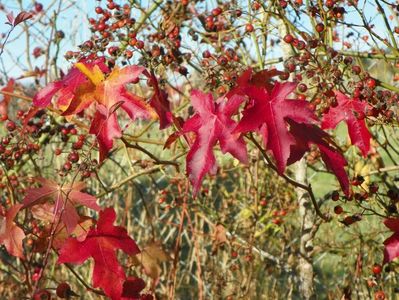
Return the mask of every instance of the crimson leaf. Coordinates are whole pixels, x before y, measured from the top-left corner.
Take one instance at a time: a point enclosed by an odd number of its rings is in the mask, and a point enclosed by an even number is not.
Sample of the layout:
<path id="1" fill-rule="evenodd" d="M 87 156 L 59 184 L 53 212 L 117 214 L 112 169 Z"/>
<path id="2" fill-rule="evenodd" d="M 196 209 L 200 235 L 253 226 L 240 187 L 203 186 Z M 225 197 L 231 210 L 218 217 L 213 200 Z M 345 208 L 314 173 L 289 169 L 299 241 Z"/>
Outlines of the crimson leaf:
<path id="1" fill-rule="evenodd" d="M 271 150 L 276 163 L 279 173 L 283 173 L 287 165 L 287 161 L 290 156 L 291 147 L 296 144 L 295 138 L 289 131 L 287 120 L 292 120 L 298 123 L 313 123 L 315 119 L 313 112 L 308 107 L 308 102 L 301 100 L 296 100 L 287 98 L 296 88 L 296 83 L 280 83 L 276 82 L 270 92 L 265 88 L 256 86 L 251 84 L 243 87 L 241 91 L 248 96 L 251 101 L 243 113 L 243 117 L 233 132 L 245 133 L 259 130 L 263 138 L 266 149 Z"/>
<path id="2" fill-rule="evenodd" d="M 347 125 L 352 144 L 357 146 L 361 151 L 364 156 L 366 156 L 370 149 L 370 143 L 371 135 L 366 126 L 364 118 L 366 111 L 369 106 L 367 102 L 361 101 L 357 98 L 353 98 L 351 99 L 337 90 L 335 93 L 337 99 L 338 105 L 329 109 L 328 113 L 324 114 L 322 122 L 322 129 L 334 128 L 343 120 Z"/>
<path id="3" fill-rule="evenodd" d="M 287 163 L 292 163 L 299 160 L 310 148 L 312 144 L 316 145 L 320 150 L 321 156 L 328 169 L 332 171 L 336 176 L 346 196 L 350 196 L 350 190 L 349 179 L 344 168 L 347 164 L 345 157 L 342 154 L 339 149 L 334 143 L 328 134 L 315 125 L 303 124 L 297 123 L 293 121 L 289 121 L 290 127 L 290 132 L 296 137 L 296 143 L 291 150 L 291 155 Z"/>
<path id="4" fill-rule="evenodd" d="M 127 254 L 132 255 L 138 254 L 140 251 L 134 240 L 129 237 L 125 228 L 113 225 L 116 218 L 116 214 L 113 208 L 108 208 L 100 212 L 96 228 L 90 229 L 89 233 L 84 241 L 80 241 L 75 238 L 70 238 L 66 241 L 59 254 L 58 263 L 68 263 L 81 264 L 91 257 L 94 259 L 93 280 L 93 286 L 102 288 L 107 296 L 114 300 L 121 299 L 126 276 L 123 267 L 119 264 L 116 253 L 119 248 Z"/>
<path id="5" fill-rule="evenodd" d="M 15 218 L 22 206 L 21 204 L 15 204 L 8 210 L 5 216 L 0 216 L 0 244 L 4 244 L 9 254 L 20 258 L 24 258 L 23 252 L 22 241 L 25 237 L 24 231 L 13 222 Z"/>
<path id="6" fill-rule="evenodd" d="M 183 133 L 191 132 L 195 132 L 196 138 L 186 158 L 187 166 L 187 172 L 194 189 L 194 195 L 198 191 L 204 176 L 208 173 L 216 173 L 216 160 L 213 152 L 213 148 L 219 140 L 222 153 L 229 152 L 235 157 L 243 163 L 247 163 L 247 153 L 245 144 L 243 138 L 231 133 L 236 126 L 236 122 L 230 119 L 237 111 L 244 98 L 240 96 L 236 95 L 227 100 L 225 99 L 219 99 L 216 104 L 211 94 L 205 94 L 197 90 L 193 90 L 191 94 L 191 102 L 196 114 L 189 119 L 185 123 L 182 129 Z"/>
<path id="7" fill-rule="evenodd" d="M 83 182 L 75 182 L 73 185 L 65 184 L 61 186 L 54 181 L 42 178 L 37 178 L 37 180 L 43 186 L 39 188 L 31 188 L 27 190 L 27 193 L 23 201 L 24 208 L 30 207 L 39 204 L 46 202 L 50 200 L 53 202 L 53 214 L 61 218 L 61 219 L 66 226 L 68 233 L 72 233 L 79 221 L 79 216 L 76 211 L 75 206 L 79 204 L 86 206 L 95 210 L 99 210 L 100 208 L 96 203 L 96 197 L 80 191 L 86 187 Z"/>

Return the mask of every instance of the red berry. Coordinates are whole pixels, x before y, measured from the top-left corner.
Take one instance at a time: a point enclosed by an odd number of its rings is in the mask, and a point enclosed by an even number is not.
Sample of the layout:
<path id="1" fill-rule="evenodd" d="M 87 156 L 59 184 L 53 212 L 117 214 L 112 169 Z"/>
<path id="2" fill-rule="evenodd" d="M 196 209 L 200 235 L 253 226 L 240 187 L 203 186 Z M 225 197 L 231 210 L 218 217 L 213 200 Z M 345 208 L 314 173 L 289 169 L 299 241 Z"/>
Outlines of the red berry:
<path id="1" fill-rule="evenodd" d="M 7 130 L 11 132 L 15 130 L 16 128 L 16 124 L 12 121 L 8 121 L 10 122 L 7 122 L 6 126 Z"/>
<path id="2" fill-rule="evenodd" d="M 72 135 L 76 135 L 77 133 L 77 129 L 76 128 L 72 128 L 71 130 L 70 128 L 70 134 Z"/>
<path id="3" fill-rule="evenodd" d="M 143 49 L 144 47 L 144 42 L 140 40 L 138 40 L 136 44 L 136 48 L 139 49 Z"/>
<path id="4" fill-rule="evenodd" d="M 341 214 L 343 212 L 343 208 L 339 205 L 338 205 L 334 207 L 334 210 L 335 214 Z"/>
<path id="5" fill-rule="evenodd" d="M 352 66 L 352 72 L 357 75 L 360 74 L 361 70 L 360 66 L 356 65 Z"/>
<path id="6" fill-rule="evenodd" d="M 325 3 L 326 7 L 331 8 L 334 6 L 335 2 L 332 0 L 327 0 Z"/>
<path id="7" fill-rule="evenodd" d="M 379 187 L 377 183 L 372 183 L 369 187 L 370 194 L 371 193 L 376 193 L 378 191 Z"/>
<path id="8" fill-rule="evenodd" d="M 374 297 L 375 300 L 382 300 L 386 299 L 385 294 L 384 292 L 380 290 L 380 291 L 375 292 Z"/>
<path id="9" fill-rule="evenodd" d="M 301 101 L 305 101 L 306 99 L 306 95 L 302 94 L 298 94 L 297 97 L 297 99 Z"/>
<path id="10" fill-rule="evenodd" d="M 325 27 L 324 28 L 324 24 L 320 23 L 318 23 L 315 28 L 318 33 L 319 33 L 323 32 Z"/>
<path id="11" fill-rule="evenodd" d="M 33 54 L 34 58 L 37 58 L 43 54 L 43 52 L 42 48 L 38 47 L 35 47 L 32 54 Z"/>
<path id="12" fill-rule="evenodd" d="M 307 85 L 303 83 L 302 83 L 298 85 L 298 91 L 302 93 L 303 93 L 307 91 Z"/>
<path id="13" fill-rule="evenodd" d="M 117 6 L 114 2 L 110 2 L 110 4 L 109 2 L 107 6 L 108 8 L 108 9 L 112 10 L 116 8 Z"/>
<path id="14" fill-rule="evenodd" d="M 280 225 L 284 222 L 283 221 L 280 217 L 275 217 L 277 218 L 272 219 L 272 223 L 277 224 L 275 225 Z"/>
<path id="15" fill-rule="evenodd" d="M 306 46 L 305 42 L 303 41 L 297 41 L 299 42 L 295 45 L 298 50 L 303 50 Z"/>
<path id="16" fill-rule="evenodd" d="M 368 87 L 368 88 L 373 89 L 376 87 L 376 80 L 372 78 L 369 78 L 366 83 Z"/>
<path id="17" fill-rule="evenodd" d="M 338 201 L 340 196 L 338 191 L 334 191 L 331 196 L 331 199 L 334 201 Z"/>
<path id="18" fill-rule="evenodd" d="M 261 6 L 259 2 L 255 1 L 252 5 L 252 9 L 255 10 L 259 10 L 259 9 Z"/>
<path id="19" fill-rule="evenodd" d="M 76 152 L 75 151 L 71 152 L 68 156 L 68 159 L 73 163 L 75 163 L 79 161 L 79 154 Z"/>
<path id="20" fill-rule="evenodd" d="M 73 293 L 69 284 L 65 282 L 63 282 L 59 284 L 56 289 L 56 295 L 60 298 L 70 298 L 71 295 L 72 297 L 72 293 Z"/>
<path id="21" fill-rule="evenodd" d="M 66 162 L 63 167 L 64 170 L 67 171 L 71 170 L 72 168 L 72 164 L 70 162 Z"/>
<path id="22" fill-rule="evenodd" d="M 97 7 L 96 6 L 95 11 L 97 14 L 102 14 L 103 13 L 103 9 L 101 7 Z"/>
<path id="23" fill-rule="evenodd" d="M 372 271 L 374 275 L 380 275 L 382 271 L 382 266 L 378 264 L 374 264 L 372 268 Z"/>
<path id="24" fill-rule="evenodd" d="M 222 66 L 226 65 L 228 61 L 226 57 L 224 56 L 220 56 L 218 59 L 218 64 Z"/>
<path id="25" fill-rule="evenodd" d="M 73 149 L 78 150 L 82 148 L 84 143 L 82 140 L 79 140 L 75 142 L 72 146 Z"/>
<path id="26" fill-rule="evenodd" d="M 279 3 L 281 8 L 285 9 L 287 6 L 288 5 L 287 1 L 283 0 L 280 0 Z"/>
<path id="27" fill-rule="evenodd" d="M 219 7 L 216 8 L 212 10 L 212 15 L 214 16 L 218 16 L 224 11 Z"/>
<path id="28" fill-rule="evenodd" d="M 286 34 L 288 35 L 285 35 L 283 39 L 284 41 L 285 42 L 289 44 L 290 44 L 294 41 L 294 37 L 290 34 Z"/>
<path id="29" fill-rule="evenodd" d="M 34 3 L 34 8 L 37 13 L 40 13 L 43 9 L 43 5 L 41 3 L 37 2 Z"/>
<path id="30" fill-rule="evenodd" d="M 209 50 L 205 50 L 202 54 L 203 58 L 210 58 L 211 56 L 211 54 Z"/>
<path id="31" fill-rule="evenodd" d="M 246 24 L 245 28 L 246 32 L 253 32 L 254 30 L 254 26 L 251 24 Z"/>

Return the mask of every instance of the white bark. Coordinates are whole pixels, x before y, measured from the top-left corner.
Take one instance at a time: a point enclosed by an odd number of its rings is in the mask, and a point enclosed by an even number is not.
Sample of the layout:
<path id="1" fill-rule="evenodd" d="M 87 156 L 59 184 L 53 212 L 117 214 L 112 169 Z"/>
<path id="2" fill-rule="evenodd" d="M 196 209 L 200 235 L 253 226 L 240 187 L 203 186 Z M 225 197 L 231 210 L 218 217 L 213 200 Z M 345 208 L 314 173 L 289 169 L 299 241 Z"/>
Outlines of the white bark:
<path id="1" fill-rule="evenodd" d="M 314 279 L 314 272 L 311 253 L 313 249 L 313 240 L 315 224 L 316 221 L 314 208 L 307 192 L 302 189 L 298 188 L 296 191 L 299 208 L 299 215 L 301 224 L 300 247 L 300 255 L 298 265 L 299 289 L 301 295 L 301 299 L 307 300 L 315 298 Z M 297 182 L 307 185 L 307 166 L 305 158 L 303 158 L 298 162 L 296 164 L 296 171 L 295 178 Z M 288 59 L 293 53 L 291 46 L 289 44 L 282 42 L 282 51 L 284 60 Z M 279 33 L 282 39 L 287 33 L 286 26 L 282 20 L 280 20 Z"/>
<path id="2" fill-rule="evenodd" d="M 300 250 L 300 256 L 298 265 L 298 269 L 300 285 L 299 288 L 302 298 L 307 300 L 315 298 L 314 283 L 314 273 L 312 261 L 313 239 L 314 231 L 313 229 L 315 225 L 315 214 L 310 197 L 307 192 L 299 188 L 296 190 L 299 206 L 299 212 L 301 223 Z M 305 158 L 302 158 L 296 165 L 296 181 L 297 181 L 303 184 L 307 184 L 307 180 L 306 171 L 307 167 Z"/>

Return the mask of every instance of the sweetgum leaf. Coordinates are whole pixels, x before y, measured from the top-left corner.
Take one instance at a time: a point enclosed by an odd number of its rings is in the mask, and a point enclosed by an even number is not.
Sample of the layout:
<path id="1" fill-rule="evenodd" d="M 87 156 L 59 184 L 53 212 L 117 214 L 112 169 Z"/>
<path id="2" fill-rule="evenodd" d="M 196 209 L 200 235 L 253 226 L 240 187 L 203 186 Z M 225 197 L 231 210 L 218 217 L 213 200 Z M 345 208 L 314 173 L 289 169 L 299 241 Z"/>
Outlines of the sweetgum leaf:
<path id="1" fill-rule="evenodd" d="M 361 115 L 364 116 L 369 105 L 365 102 L 361 101 L 357 98 L 350 98 L 337 90 L 335 93 L 337 99 L 338 105 L 329 109 L 328 113 L 324 114 L 322 121 L 322 129 L 326 129 L 335 128 L 343 120 L 347 125 L 349 134 L 352 144 L 357 146 L 361 151 L 364 157 L 366 156 L 370 150 L 370 143 L 371 135 L 366 126 L 364 118 L 357 118 Z"/>
<path id="2" fill-rule="evenodd" d="M 144 101 L 144 99 L 128 91 L 126 85 L 137 81 L 138 77 L 146 70 L 140 66 L 128 66 L 121 69 L 115 67 L 111 72 L 104 63 L 104 59 L 98 59 L 94 61 L 84 60 L 77 63 L 63 79 L 49 84 L 34 97 L 34 104 L 43 107 L 49 105 L 53 97 L 57 96 L 57 106 L 63 111 L 63 115 L 67 116 L 81 113 L 95 101 L 97 110 L 91 126 L 90 133 L 95 134 L 99 143 L 100 153 L 100 161 L 102 161 L 108 154 L 113 145 L 113 139 L 121 137 L 122 133 L 116 117 L 116 111 L 120 108 L 126 112 L 133 121 L 138 118 L 147 119 L 157 117 L 151 106 Z"/>
<path id="3" fill-rule="evenodd" d="M 118 122 L 117 117 L 115 113 L 105 115 L 98 109 L 95 113 L 89 132 L 95 135 L 99 142 L 100 161 L 104 160 L 113 146 L 113 140 L 122 136 L 122 132 Z M 99 104 L 98 107 L 102 107 Z"/>
<path id="4" fill-rule="evenodd" d="M 159 86 L 158 80 L 154 74 L 146 71 L 145 73 L 151 80 L 151 84 L 154 89 L 154 93 L 150 101 L 150 105 L 154 108 L 159 118 L 160 125 L 160 129 L 163 129 L 167 127 L 172 123 L 173 116 L 170 109 L 170 103 L 168 99 L 168 95 L 166 91 L 162 90 Z"/>
<path id="5" fill-rule="evenodd" d="M 350 196 L 350 188 L 349 179 L 344 167 L 347 165 L 346 159 L 342 154 L 339 148 L 335 144 L 328 134 L 315 125 L 297 123 L 291 120 L 289 121 L 290 127 L 290 133 L 294 135 L 297 143 L 291 147 L 291 154 L 287 164 L 293 163 L 302 158 L 305 152 L 309 151 L 312 144 L 317 146 L 320 150 L 321 156 L 327 168 L 333 172 L 337 178 L 345 195 Z"/>
<path id="6" fill-rule="evenodd" d="M 113 225 L 116 218 L 116 214 L 113 208 L 108 208 L 100 212 L 96 228 L 91 229 L 87 235 L 85 240 L 80 241 L 75 238 L 69 238 L 65 243 L 59 253 L 58 264 L 65 263 L 81 264 L 89 258 L 93 258 L 94 262 L 93 277 L 93 287 L 99 287 L 103 289 L 105 294 L 114 300 L 121 299 L 126 276 L 123 268 L 119 263 L 117 258 L 116 251 L 120 249 L 127 254 L 132 255 L 140 253 L 140 251 L 134 240 L 129 237 L 125 228 Z"/>
<path id="7" fill-rule="evenodd" d="M 2 244 L 6 247 L 8 254 L 24 259 L 22 242 L 25 237 L 24 231 L 13 222 L 15 218 L 22 206 L 21 204 L 15 204 L 8 210 L 5 216 L 0 216 L 0 244 Z"/>
<path id="8" fill-rule="evenodd" d="M 288 158 L 290 157 L 291 149 L 296 143 L 295 137 L 289 132 L 288 121 L 291 120 L 296 122 L 309 124 L 314 123 L 316 119 L 313 113 L 308 107 L 308 102 L 295 99 L 289 99 L 288 97 L 296 88 L 296 83 L 280 83 L 276 82 L 270 92 L 266 88 L 248 84 L 241 88 L 241 93 L 247 95 L 251 101 L 244 111 L 242 119 L 233 132 L 242 133 L 257 131 L 261 133 L 266 148 L 271 151 L 276 162 L 279 173 L 283 173 L 286 167 Z"/>
<path id="9" fill-rule="evenodd" d="M 62 187 L 52 180 L 41 178 L 37 178 L 37 181 L 43 186 L 39 188 L 31 188 L 27 190 L 27 193 L 23 201 L 23 208 L 27 208 L 36 205 L 45 203 L 49 200 L 53 202 L 52 205 L 53 214 L 56 216 L 61 218 L 67 229 L 68 233 L 72 233 L 75 229 L 80 217 L 76 211 L 75 206 L 78 205 L 83 205 L 97 211 L 101 208 L 97 205 L 95 197 L 86 193 L 80 191 L 85 188 L 85 184 L 81 182 L 77 182 L 71 185 L 65 183 Z"/>
<path id="10" fill-rule="evenodd" d="M 61 110 L 65 110 L 69 105 L 74 96 L 82 86 L 89 84 L 89 81 L 85 75 L 75 66 L 60 80 L 50 83 L 36 94 L 33 99 L 33 105 L 41 107 L 46 107 L 50 104 L 52 99 L 56 96 L 57 101 L 57 105 Z M 108 67 L 104 64 L 104 59 L 98 59 L 91 62 L 89 59 L 79 61 L 82 63 L 88 68 L 92 69 L 96 66 L 105 73 L 108 73 L 109 71 Z"/>
<path id="11" fill-rule="evenodd" d="M 43 228 L 40 236 L 35 241 L 33 250 L 36 252 L 45 253 L 47 249 L 49 241 L 52 237 L 52 247 L 57 250 L 62 248 L 66 240 L 71 236 L 75 237 L 79 241 L 83 241 L 86 237 L 90 229 L 94 222 L 91 218 L 84 216 L 80 218 L 77 225 L 72 233 L 68 233 L 66 226 L 62 222 L 58 222 L 57 227 L 54 229 L 52 223 L 53 219 L 53 214 L 51 214 L 51 209 L 45 204 L 33 206 L 32 208 L 32 212 L 35 218 L 45 221 L 49 223 Z M 49 215 L 44 214 L 46 209 Z"/>
<path id="12" fill-rule="evenodd" d="M 163 248 L 160 242 L 155 241 L 150 243 L 143 248 L 140 253 L 132 257 L 133 265 L 141 265 L 146 275 L 152 278 L 156 282 L 159 278 L 162 270 L 160 265 L 164 262 L 172 259 L 167 252 Z"/>
<path id="13" fill-rule="evenodd" d="M 211 94 L 205 94 L 198 90 L 193 90 L 191 94 L 191 102 L 196 113 L 183 124 L 182 133 L 195 132 L 196 136 L 195 140 L 191 147 L 186 159 L 187 171 L 190 180 L 193 186 L 195 195 L 198 191 L 204 176 L 208 173 L 216 173 L 216 160 L 213 152 L 213 148 L 219 140 L 221 149 L 223 153 L 228 152 L 245 164 L 248 160 L 246 147 L 243 138 L 232 132 L 237 123 L 231 119 L 232 115 L 236 113 L 244 98 L 238 95 L 234 95 L 229 99 L 220 99 L 215 103 Z"/>

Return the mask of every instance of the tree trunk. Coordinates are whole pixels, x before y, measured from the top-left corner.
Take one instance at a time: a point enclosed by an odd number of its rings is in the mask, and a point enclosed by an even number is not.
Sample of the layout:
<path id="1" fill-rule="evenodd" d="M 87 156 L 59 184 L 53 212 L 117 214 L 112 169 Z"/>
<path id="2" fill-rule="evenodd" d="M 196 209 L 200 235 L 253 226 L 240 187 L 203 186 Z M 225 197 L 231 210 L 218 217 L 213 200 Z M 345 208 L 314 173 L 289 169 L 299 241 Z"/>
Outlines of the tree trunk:
<path id="1" fill-rule="evenodd" d="M 302 299 L 315 299 L 314 280 L 314 273 L 311 254 L 313 249 L 313 241 L 315 222 L 315 218 L 316 218 L 313 206 L 310 198 L 307 192 L 297 187 L 297 197 L 299 205 L 299 212 L 301 223 L 300 250 L 300 254 L 298 267 L 299 279 L 299 288 Z M 307 167 L 305 158 L 303 158 L 296 164 L 296 181 L 297 181 L 303 184 L 308 184 L 306 174 Z"/>
<path id="2" fill-rule="evenodd" d="M 299 289 L 301 296 L 301 298 L 306 300 L 315 298 L 314 278 L 314 273 L 311 253 L 313 249 L 313 240 L 316 217 L 311 200 L 307 192 L 302 189 L 298 188 L 296 191 L 299 210 L 301 228 L 300 245 L 300 254 L 298 267 L 299 283 Z M 295 177 L 296 181 L 306 185 L 308 184 L 307 179 L 307 166 L 305 158 L 303 158 L 298 162 L 296 164 L 296 173 Z M 288 44 L 283 42 L 281 46 L 282 48 L 283 57 L 284 61 L 292 56 L 293 52 L 291 46 Z M 280 20 L 279 32 L 282 39 L 287 33 L 286 24 Z"/>

